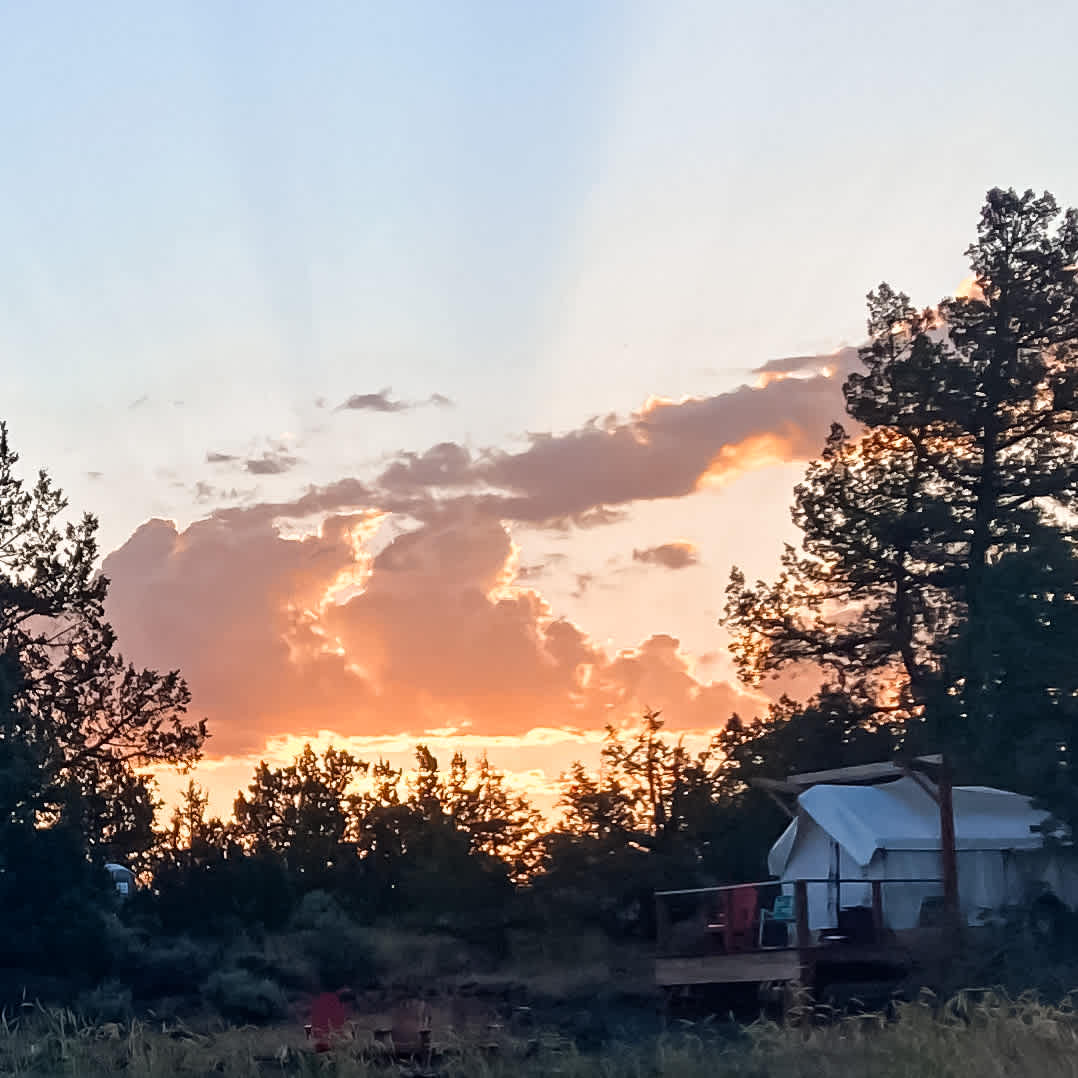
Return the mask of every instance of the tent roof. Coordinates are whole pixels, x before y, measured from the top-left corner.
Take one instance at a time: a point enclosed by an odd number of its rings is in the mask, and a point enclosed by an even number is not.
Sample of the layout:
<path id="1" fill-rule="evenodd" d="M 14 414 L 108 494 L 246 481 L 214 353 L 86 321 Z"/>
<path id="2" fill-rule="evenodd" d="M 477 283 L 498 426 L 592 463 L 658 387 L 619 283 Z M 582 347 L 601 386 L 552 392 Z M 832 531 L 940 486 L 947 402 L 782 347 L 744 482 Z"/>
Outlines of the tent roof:
<path id="1" fill-rule="evenodd" d="M 798 796 L 799 815 L 810 818 L 848 852 L 858 865 L 867 866 L 878 849 L 934 851 L 940 849 L 939 810 L 930 794 L 910 777 L 877 786 L 816 785 Z M 1043 837 L 1031 829 L 1045 820 L 1047 813 L 1033 809 L 1028 798 L 1012 792 L 983 787 L 955 787 L 953 797 L 957 849 L 1029 850 L 1041 847 Z M 798 825 L 796 818 L 773 846 L 768 859 L 770 873 L 781 876 L 797 843 Z"/>

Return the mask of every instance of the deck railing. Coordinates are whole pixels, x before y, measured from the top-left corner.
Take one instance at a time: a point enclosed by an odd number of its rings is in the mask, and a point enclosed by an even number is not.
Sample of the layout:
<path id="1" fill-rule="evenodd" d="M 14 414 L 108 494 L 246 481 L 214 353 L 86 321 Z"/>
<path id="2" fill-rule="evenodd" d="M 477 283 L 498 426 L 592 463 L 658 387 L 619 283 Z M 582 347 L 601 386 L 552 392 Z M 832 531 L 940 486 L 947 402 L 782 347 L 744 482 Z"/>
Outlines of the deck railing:
<path id="1" fill-rule="evenodd" d="M 761 882 L 656 892 L 657 954 L 666 956 L 717 953 L 739 953 L 797 947 L 802 949 L 855 935 L 862 942 L 883 942 L 887 929 L 883 889 L 888 885 L 925 886 L 943 892 L 940 878 L 837 879 L 833 877 Z M 828 887 L 828 909 L 833 911 L 832 924 L 812 932 L 809 926 L 809 887 Z M 863 898 L 868 890 L 871 902 L 842 907 L 842 888 L 856 888 Z M 792 906 L 776 911 L 775 899 L 782 895 L 792 897 Z M 930 900 L 938 896 L 925 895 Z"/>

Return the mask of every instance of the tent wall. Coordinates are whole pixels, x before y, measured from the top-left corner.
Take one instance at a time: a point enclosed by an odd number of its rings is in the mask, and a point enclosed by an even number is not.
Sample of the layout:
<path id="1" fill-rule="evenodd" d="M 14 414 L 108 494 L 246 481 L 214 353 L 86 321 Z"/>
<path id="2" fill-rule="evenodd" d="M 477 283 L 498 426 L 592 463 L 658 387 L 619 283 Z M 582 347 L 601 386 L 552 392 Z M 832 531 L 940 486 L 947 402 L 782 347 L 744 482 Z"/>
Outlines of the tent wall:
<path id="1" fill-rule="evenodd" d="M 799 818 L 797 839 L 782 876 L 783 881 L 793 881 L 799 879 L 829 879 L 834 873 L 834 853 L 832 837 L 809 817 L 803 815 Z M 809 929 L 814 930 L 833 928 L 837 922 L 837 901 L 843 907 L 865 904 L 871 901 L 870 884 L 844 882 L 837 888 L 825 883 L 809 883 L 806 888 L 809 911 Z M 864 879 L 864 873 L 845 849 L 839 846 L 838 875 L 842 881 L 854 881 Z"/>
<path id="2" fill-rule="evenodd" d="M 871 881 L 899 880 L 882 886 L 884 920 L 895 931 L 917 926 L 925 898 L 942 898 L 939 807 L 931 795 L 910 777 L 877 786 L 815 785 L 798 796 L 798 817 L 773 846 L 767 862 L 771 871 L 785 883 L 832 878 L 836 873 L 844 882 L 836 889 L 834 882 L 808 884 L 809 928 L 817 930 L 836 927 L 839 906 L 871 905 Z M 1007 906 L 1027 906 L 1044 886 L 1073 908 L 1078 908 L 1078 858 L 1074 851 L 1045 847 L 1037 828 L 1046 818 L 1024 795 L 982 787 L 956 787 L 954 797 L 960 909 L 970 923 L 977 923 L 985 911 L 998 911 Z"/>
<path id="3" fill-rule="evenodd" d="M 1042 882 L 1071 907 L 1078 907 L 1078 866 L 1072 857 L 1047 851 L 958 850 L 959 904 L 965 920 L 976 924 L 982 911 L 1027 905 Z M 938 850 L 879 850 L 868 866 L 860 866 L 840 847 L 839 870 L 842 881 L 838 897 L 842 908 L 871 904 L 871 880 L 939 880 L 942 874 Z M 827 879 L 833 872 L 832 838 L 812 820 L 801 818 L 797 843 L 781 876 L 789 893 L 796 879 Z M 942 882 L 882 884 L 884 923 L 895 931 L 917 927 L 924 899 L 943 897 Z M 836 927 L 835 887 L 811 882 L 807 887 L 809 929 L 817 931 Z"/>

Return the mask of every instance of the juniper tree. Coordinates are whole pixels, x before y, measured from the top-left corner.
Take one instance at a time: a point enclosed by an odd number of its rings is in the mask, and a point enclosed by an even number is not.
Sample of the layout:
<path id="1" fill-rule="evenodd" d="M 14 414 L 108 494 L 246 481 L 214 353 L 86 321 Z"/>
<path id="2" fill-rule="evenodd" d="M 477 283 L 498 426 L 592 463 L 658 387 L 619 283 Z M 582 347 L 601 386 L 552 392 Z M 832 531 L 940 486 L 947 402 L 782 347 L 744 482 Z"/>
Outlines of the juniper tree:
<path id="1" fill-rule="evenodd" d="M 153 765 L 188 766 L 198 759 L 206 734 L 205 725 L 185 718 L 190 693 L 178 673 L 140 670 L 124 661 L 104 611 L 109 582 L 97 569 L 96 519 L 90 515 L 67 522 L 67 500 L 43 471 L 30 486 L 17 475 L 18 457 L 9 443 L 6 425 L 0 422 L 0 909 L 4 910 L 5 930 L 0 939 L 0 968 L 65 970 L 71 975 L 99 976 L 108 960 L 97 912 L 106 887 L 101 862 L 120 858 L 137 868 L 156 840 L 153 825 L 157 802 L 153 780 L 140 770 Z"/>
<path id="2" fill-rule="evenodd" d="M 113 855 L 131 854 L 148 835 L 154 809 L 151 782 L 136 769 L 149 765 L 188 766 L 197 760 L 206 735 L 205 723 L 186 720 L 189 691 L 178 673 L 140 670 L 124 661 L 104 612 L 109 581 L 97 571 L 96 519 L 87 513 L 78 523 L 64 521 L 68 503 L 44 471 L 30 487 L 16 473 L 18 457 L 9 445 L 6 425 L 0 422 L 0 827 L 72 826 L 88 850 Z"/>

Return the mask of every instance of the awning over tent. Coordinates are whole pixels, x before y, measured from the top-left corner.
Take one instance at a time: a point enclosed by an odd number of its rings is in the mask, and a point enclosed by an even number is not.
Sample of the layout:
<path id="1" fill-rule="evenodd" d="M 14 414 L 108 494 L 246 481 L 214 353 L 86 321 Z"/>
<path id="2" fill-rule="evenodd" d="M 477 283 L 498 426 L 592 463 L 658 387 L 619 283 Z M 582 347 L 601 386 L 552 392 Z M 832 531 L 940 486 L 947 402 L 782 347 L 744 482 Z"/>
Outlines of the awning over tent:
<path id="1" fill-rule="evenodd" d="M 878 786 L 816 785 L 798 796 L 799 813 L 809 817 L 848 853 L 859 866 L 866 867 L 877 850 L 938 850 L 940 846 L 940 822 L 938 805 L 928 792 L 913 779 L 905 778 Z M 957 850 L 1033 850 L 1042 847 L 1043 836 L 1033 829 L 1044 821 L 1048 814 L 1034 809 L 1028 798 L 1015 793 L 984 787 L 955 787 L 953 795 Z M 794 820 L 771 849 L 767 865 L 772 876 L 781 877 L 797 843 L 798 821 Z"/>

